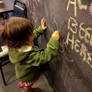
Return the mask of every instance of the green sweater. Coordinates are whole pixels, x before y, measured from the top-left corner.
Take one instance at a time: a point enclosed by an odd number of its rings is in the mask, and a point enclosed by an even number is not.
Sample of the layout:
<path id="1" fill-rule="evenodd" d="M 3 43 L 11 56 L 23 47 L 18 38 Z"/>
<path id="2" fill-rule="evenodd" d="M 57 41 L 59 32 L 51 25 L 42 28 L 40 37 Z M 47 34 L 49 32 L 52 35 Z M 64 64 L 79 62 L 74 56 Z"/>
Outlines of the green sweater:
<path id="1" fill-rule="evenodd" d="M 59 41 L 56 40 L 52 38 L 50 38 L 49 43 L 48 41 L 47 47 L 44 51 L 40 51 L 42 50 L 35 46 L 31 47 L 33 46 L 27 46 L 31 48 L 31 49 L 26 50 L 28 51 L 20 51 L 13 48 L 9 48 L 9 58 L 11 62 L 11 63 L 15 64 L 15 66 L 16 78 L 20 80 L 21 81 L 25 82 L 29 82 L 29 81 L 37 79 L 38 77 L 41 73 L 41 71 L 39 71 L 37 67 L 41 65 L 46 64 L 48 62 L 49 62 L 57 55 L 59 47 Z M 38 38 L 43 31 L 42 30 L 40 26 L 38 29 L 34 30 L 35 39 L 36 38 Z"/>

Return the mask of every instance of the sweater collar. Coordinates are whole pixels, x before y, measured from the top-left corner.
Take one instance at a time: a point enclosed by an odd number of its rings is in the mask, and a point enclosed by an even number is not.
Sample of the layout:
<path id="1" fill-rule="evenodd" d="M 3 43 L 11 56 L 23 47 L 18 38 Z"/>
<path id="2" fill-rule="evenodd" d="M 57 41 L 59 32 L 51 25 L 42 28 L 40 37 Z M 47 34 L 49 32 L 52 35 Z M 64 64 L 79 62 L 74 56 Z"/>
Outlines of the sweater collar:
<path id="1" fill-rule="evenodd" d="M 33 47 L 29 45 L 25 45 L 25 46 L 20 47 L 22 48 L 16 49 L 20 52 L 27 52 L 31 50 L 32 48 Z"/>

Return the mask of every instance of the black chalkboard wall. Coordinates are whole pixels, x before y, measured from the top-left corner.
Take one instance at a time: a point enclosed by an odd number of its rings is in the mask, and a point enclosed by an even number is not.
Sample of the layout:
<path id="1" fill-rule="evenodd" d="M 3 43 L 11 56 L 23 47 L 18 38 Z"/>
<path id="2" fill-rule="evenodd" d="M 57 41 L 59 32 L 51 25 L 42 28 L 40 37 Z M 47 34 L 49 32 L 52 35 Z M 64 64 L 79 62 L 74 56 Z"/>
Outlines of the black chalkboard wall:
<path id="1" fill-rule="evenodd" d="M 48 41 L 53 31 L 57 30 L 56 29 L 60 30 L 61 35 L 60 44 L 61 42 L 61 47 L 58 55 L 50 64 L 50 68 L 48 74 L 50 81 L 49 81 L 56 92 L 92 92 L 92 0 L 24 0 L 27 6 L 28 12 L 28 18 L 36 24 L 36 27 L 40 25 L 40 21 L 42 17 L 45 17 L 47 26 L 48 26 L 47 32 L 42 35 L 39 41 L 40 44 L 41 42 L 41 47 L 45 48 Z"/>

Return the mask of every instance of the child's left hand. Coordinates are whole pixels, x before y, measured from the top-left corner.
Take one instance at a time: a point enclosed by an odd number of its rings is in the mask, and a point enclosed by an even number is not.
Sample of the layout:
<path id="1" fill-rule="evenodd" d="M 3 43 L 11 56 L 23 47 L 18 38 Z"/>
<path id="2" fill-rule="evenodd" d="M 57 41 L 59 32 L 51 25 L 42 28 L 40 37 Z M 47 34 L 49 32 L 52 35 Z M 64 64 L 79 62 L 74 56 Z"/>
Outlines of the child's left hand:
<path id="1" fill-rule="evenodd" d="M 41 19 L 41 24 L 42 30 L 43 30 L 47 29 L 46 22 L 44 18 Z"/>

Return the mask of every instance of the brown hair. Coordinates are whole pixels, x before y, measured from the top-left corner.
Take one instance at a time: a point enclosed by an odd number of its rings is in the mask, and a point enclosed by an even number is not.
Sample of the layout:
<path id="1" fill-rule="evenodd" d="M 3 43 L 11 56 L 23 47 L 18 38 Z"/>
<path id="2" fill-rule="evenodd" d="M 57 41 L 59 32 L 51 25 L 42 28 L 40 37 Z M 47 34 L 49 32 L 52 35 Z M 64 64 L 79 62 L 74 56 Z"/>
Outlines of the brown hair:
<path id="1" fill-rule="evenodd" d="M 2 33 L 2 36 L 1 36 L 3 40 L 4 41 L 5 41 L 8 46 L 8 47 L 15 48 L 19 48 L 24 45 L 25 45 L 25 42 L 29 40 L 29 37 L 33 35 L 34 26 L 33 25 L 28 19 L 17 17 L 13 17 L 11 18 L 10 18 L 6 21 L 4 25 L 4 29 Z"/>

